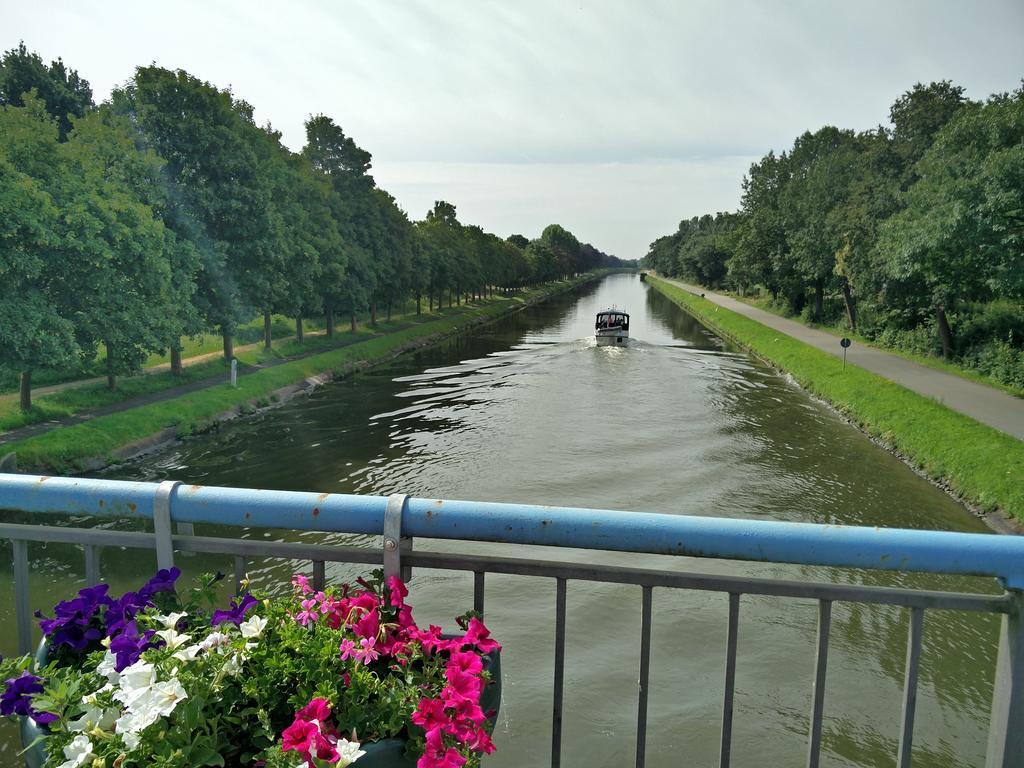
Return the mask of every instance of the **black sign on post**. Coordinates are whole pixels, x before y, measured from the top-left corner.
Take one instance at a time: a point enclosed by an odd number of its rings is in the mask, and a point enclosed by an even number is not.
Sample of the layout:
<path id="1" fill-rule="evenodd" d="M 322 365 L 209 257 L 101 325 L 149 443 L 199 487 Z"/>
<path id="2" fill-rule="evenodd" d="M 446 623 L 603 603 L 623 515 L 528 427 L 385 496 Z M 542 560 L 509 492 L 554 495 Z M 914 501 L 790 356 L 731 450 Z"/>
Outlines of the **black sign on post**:
<path id="1" fill-rule="evenodd" d="M 841 346 L 843 349 L 844 370 L 845 370 L 846 364 L 847 349 L 850 347 L 852 342 L 849 338 L 843 337 L 840 341 Z"/>

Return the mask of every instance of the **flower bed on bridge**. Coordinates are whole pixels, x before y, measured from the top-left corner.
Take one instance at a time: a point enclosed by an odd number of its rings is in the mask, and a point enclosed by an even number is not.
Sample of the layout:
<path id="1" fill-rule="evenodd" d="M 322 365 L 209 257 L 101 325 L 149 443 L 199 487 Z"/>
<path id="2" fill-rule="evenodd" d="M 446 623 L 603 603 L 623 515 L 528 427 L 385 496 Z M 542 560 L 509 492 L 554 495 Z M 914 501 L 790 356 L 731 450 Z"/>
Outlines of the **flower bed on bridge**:
<path id="1" fill-rule="evenodd" d="M 177 569 L 160 571 L 139 590 L 113 599 L 105 583 L 81 590 L 76 598 L 56 605 L 53 619 L 37 614 L 46 639 L 37 659 L 22 657 L 0 661 L 4 689 L 0 697 L 0 714 L 21 717 L 29 764 L 59 768 L 261 765 L 270 768 L 415 765 L 421 768 L 471 767 L 494 748 L 489 736 L 500 698 L 497 659 L 500 648 L 476 614 L 459 618 L 464 634 L 446 637 L 439 627 L 420 628 L 414 621 L 405 585 L 396 578 L 375 577 L 336 589 L 314 590 L 303 576 L 294 577 L 291 597 L 265 598 L 244 592 L 226 608 L 215 608 L 215 584 L 222 576 L 205 577 L 183 595 L 176 590 Z"/>

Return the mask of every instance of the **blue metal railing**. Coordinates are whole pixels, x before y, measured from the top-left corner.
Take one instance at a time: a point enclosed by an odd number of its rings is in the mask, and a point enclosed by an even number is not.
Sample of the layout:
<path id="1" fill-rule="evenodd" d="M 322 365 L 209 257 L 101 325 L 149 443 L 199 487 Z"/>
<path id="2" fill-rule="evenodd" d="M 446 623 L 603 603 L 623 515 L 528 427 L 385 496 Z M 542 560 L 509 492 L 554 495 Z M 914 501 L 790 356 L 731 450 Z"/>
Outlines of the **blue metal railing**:
<path id="1" fill-rule="evenodd" d="M 486 572 L 553 577 L 557 583 L 551 765 L 560 766 L 567 581 L 586 580 L 639 585 L 643 591 L 636 766 L 644 766 L 651 627 L 651 594 L 654 587 L 719 591 L 730 596 L 720 766 L 729 766 L 740 597 L 746 593 L 818 599 L 818 633 L 807 767 L 819 765 L 832 603 L 840 601 L 901 605 L 911 610 L 897 766 L 910 766 L 923 612 L 936 609 L 997 613 L 1002 620 L 986 765 L 990 768 L 1024 768 L 1024 537 L 730 519 L 494 503 L 223 488 L 189 485 L 0 474 L 0 510 L 154 520 L 152 533 L 0 523 L 0 537 L 13 541 L 16 608 L 22 650 L 30 645 L 28 541 L 72 542 L 84 547 L 87 580 L 98 575 L 100 546 L 152 547 L 162 568 L 172 563 L 176 549 L 234 554 L 236 579 L 245 572 L 246 557 L 304 557 L 313 563 L 314 581 L 323 584 L 325 561 L 383 563 L 386 572 L 397 573 L 409 566 L 466 570 L 474 572 L 474 607 L 483 612 Z M 843 584 L 825 584 L 493 556 L 411 551 L 414 537 L 837 567 L 996 577 L 1005 589 L 1000 596 Z M 261 541 L 194 536 L 193 523 L 383 535 L 380 550 L 317 544 Z"/>
<path id="2" fill-rule="evenodd" d="M 408 498 L 402 517 L 403 536 L 578 548 L 598 550 L 869 569 L 988 576 L 998 578 L 1009 589 L 1024 589 L 1024 537 L 690 516 L 515 504 Z M 174 521 L 359 534 L 382 534 L 388 497 L 179 485 L 170 493 Z M 37 513 L 73 513 L 101 517 L 153 519 L 158 484 L 107 480 L 0 474 L 0 508 Z"/>

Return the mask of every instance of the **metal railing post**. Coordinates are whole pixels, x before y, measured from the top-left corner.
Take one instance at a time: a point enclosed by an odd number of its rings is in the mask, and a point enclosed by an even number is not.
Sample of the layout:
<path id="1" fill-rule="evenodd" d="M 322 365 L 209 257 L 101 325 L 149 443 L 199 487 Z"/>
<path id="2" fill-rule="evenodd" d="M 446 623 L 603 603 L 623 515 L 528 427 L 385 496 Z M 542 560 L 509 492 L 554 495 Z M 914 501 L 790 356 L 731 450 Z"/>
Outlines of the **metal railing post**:
<path id="1" fill-rule="evenodd" d="M 1002 616 L 998 656 L 995 675 L 986 768 L 1018 768 L 1024 764 L 1024 664 L 1024 590 L 1009 590 L 1014 600 L 1014 610 Z"/>
<path id="2" fill-rule="evenodd" d="M 174 552 L 171 513 L 171 498 L 180 481 L 165 481 L 160 483 L 156 490 L 153 505 L 154 532 L 158 569 L 171 569 L 174 565 Z"/>
<path id="3" fill-rule="evenodd" d="M 402 565 L 402 554 L 412 550 L 412 538 L 401 536 L 402 528 L 402 518 L 406 505 L 408 496 L 404 494 L 394 494 L 388 497 L 383 526 L 383 569 L 385 578 L 392 576 L 398 576 L 404 582 L 408 582 L 411 577 L 411 567 Z"/>

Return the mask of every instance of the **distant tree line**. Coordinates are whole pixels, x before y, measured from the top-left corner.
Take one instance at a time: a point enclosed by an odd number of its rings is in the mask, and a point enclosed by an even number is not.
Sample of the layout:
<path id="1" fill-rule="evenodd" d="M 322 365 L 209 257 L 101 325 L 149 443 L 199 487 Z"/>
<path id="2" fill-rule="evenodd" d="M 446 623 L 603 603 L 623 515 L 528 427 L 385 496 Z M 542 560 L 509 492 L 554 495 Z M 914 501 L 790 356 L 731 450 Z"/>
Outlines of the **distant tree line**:
<path id="1" fill-rule="evenodd" d="M 339 316 L 356 328 L 357 314 L 385 312 L 414 297 L 418 311 L 511 288 L 549 281 L 620 263 L 553 223 L 533 241 L 517 234 L 505 239 L 458 221 L 455 205 L 439 200 L 422 221 L 411 221 L 370 175 L 371 157 L 328 116 L 315 115 L 306 122 L 306 145 L 299 154 L 288 150 L 272 127 L 256 125 L 250 104 L 185 72 L 144 66 L 106 102 L 95 105 L 89 83 L 59 60 L 48 65 L 22 45 L 0 58 L 0 370 L 20 372 L 23 409 L 29 409 L 33 370 L 61 368 L 95 358 L 101 344 L 105 349 L 109 385 L 116 386 L 117 375 L 136 370 L 150 353 L 170 351 L 172 371 L 181 373 L 181 338 L 209 331 L 222 333 L 225 358 L 233 357 L 232 335 L 238 325 L 263 315 L 266 346 L 270 346 L 271 314 L 294 316 L 300 341 L 303 318 L 324 317 L 329 336 Z"/>
<path id="2" fill-rule="evenodd" d="M 828 126 L 799 136 L 789 151 L 767 154 L 745 175 L 740 212 L 699 216 L 681 222 L 677 231 L 653 242 L 643 263 L 659 272 L 740 293 L 762 292 L 790 313 L 815 322 L 843 324 L 867 336 L 913 351 L 955 357 L 1008 384 L 1024 385 L 1024 88 L 979 102 L 966 99 L 964 89 L 946 81 L 912 87 L 890 109 L 890 125 L 860 132 Z"/>

